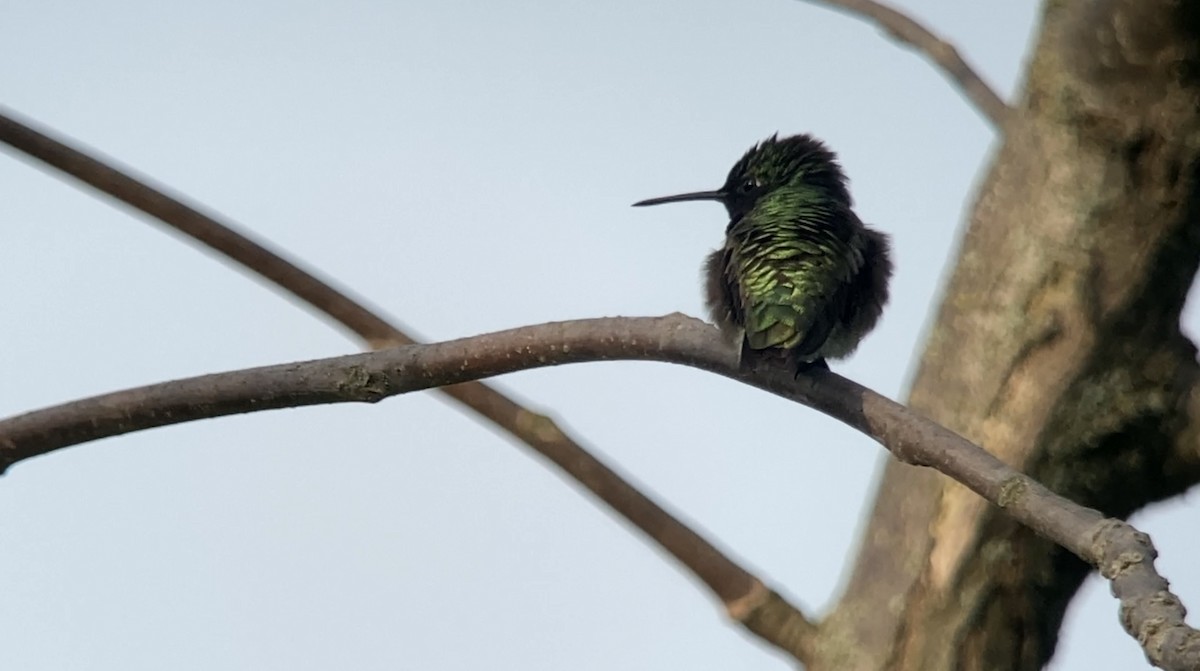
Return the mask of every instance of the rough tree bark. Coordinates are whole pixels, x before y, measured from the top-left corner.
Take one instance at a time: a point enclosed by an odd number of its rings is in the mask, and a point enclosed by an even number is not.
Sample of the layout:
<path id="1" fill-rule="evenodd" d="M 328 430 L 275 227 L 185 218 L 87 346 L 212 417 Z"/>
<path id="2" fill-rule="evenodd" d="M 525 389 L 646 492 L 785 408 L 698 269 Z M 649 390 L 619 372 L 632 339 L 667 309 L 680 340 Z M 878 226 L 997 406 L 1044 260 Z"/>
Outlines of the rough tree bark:
<path id="1" fill-rule="evenodd" d="M 1005 141 L 984 181 L 954 271 L 911 392 L 910 406 L 977 442 L 1077 503 L 1123 518 L 1148 503 L 1176 495 L 1200 480 L 1200 376 L 1195 347 L 1179 331 L 1179 315 L 1200 261 L 1200 3 L 1181 0 L 1048 0 L 1022 100 L 1013 110 L 993 99 L 988 117 L 1003 121 Z M 932 470 L 889 463 L 848 587 L 833 612 L 817 626 L 784 603 L 787 622 L 754 619 L 768 593 L 763 585 L 607 470 L 561 432 L 482 386 L 459 385 L 447 391 L 547 456 L 704 577 L 737 620 L 809 663 L 809 670 L 1037 670 L 1052 656 L 1065 609 L 1088 571 L 1085 564 Z M 129 195 L 149 190 L 30 134 L 10 122 L 4 140 L 197 238 L 310 302 L 377 346 L 409 341 L 403 334 L 296 267 L 163 195 L 141 202 Z M 822 0 L 827 4 L 865 12 L 879 3 Z M 802 632 L 796 645 L 764 631 Z"/>
<path id="2" fill-rule="evenodd" d="M 1179 332 L 1179 315 L 1200 261 L 1200 3 L 1168 0 L 1051 0 L 1046 3 L 1022 98 L 1004 127 L 1004 140 L 981 186 L 958 259 L 910 393 L 910 406 L 983 446 L 1070 499 L 1120 518 L 1200 482 L 1198 371 L 1195 346 Z M 888 464 L 846 592 L 822 627 L 812 671 L 839 669 L 946 670 L 1040 669 L 1053 653 L 1066 607 L 1088 572 L 1084 563 L 1015 524 L 955 483 L 931 471 L 892 462 Z"/>

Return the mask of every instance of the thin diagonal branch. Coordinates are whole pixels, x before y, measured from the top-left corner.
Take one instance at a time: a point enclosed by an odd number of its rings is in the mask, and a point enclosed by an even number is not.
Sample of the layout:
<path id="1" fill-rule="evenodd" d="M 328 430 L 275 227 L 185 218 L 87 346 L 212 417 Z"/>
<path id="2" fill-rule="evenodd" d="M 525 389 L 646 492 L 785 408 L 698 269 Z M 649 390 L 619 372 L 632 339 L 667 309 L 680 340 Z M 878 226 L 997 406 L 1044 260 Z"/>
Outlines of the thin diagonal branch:
<path id="1" fill-rule="evenodd" d="M 1061 497 L 962 437 L 900 405 L 832 372 L 819 372 L 797 380 L 785 367 L 764 365 L 739 367 L 736 354 L 711 326 L 679 314 L 659 318 L 610 318 L 543 324 L 429 345 L 415 345 L 376 352 L 204 376 L 102 395 L 0 421 L 0 454 L 8 463 L 73 444 L 143 429 L 199 419 L 276 408 L 339 402 L 374 402 L 397 394 L 544 366 L 614 359 L 649 360 L 688 365 L 728 377 L 817 409 L 874 438 L 905 463 L 932 467 L 957 480 L 1038 533 L 1064 547 L 1099 569 L 1120 601 L 1122 625 L 1140 642 L 1152 664 L 1173 671 L 1200 669 L 1200 633 L 1184 624 L 1185 609 L 1153 566 L 1156 553 L 1149 537 L 1127 524 Z"/>
<path id="2" fill-rule="evenodd" d="M 962 57 L 954 45 L 938 36 L 918 22 L 901 12 L 874 0 L 804 0 L 812 4 L 823 5 L 832 9 L 854 15 L 875 24 L 895 40 L 912 48 L 925 56 L 955 84 L 980 113 L 990 120 L 997 129 L 1002 129 L 1012 110 L 1003 100 Z"/>
<path id="3" fill-rule="evenodd" d="M 729 616 L 769 642 L 782 648 L 803 662 L 808 661 L 816 626 L 798 609 L 765 586 L 762 582 L 596 457 L 546 415 L 531 411 L 487 384 L 464 380 L 462 384 L 440 387 L 440 391 L 544 457 L 618 513 L 695 574 L 720 600 Z M 373 349 L 415 343 L 414 339 L 323 279 L 209 215 L 14 118 L 11 113 L 0 106 L 0 142 L 187 235 L 275 285 L 349 329 Z M 0 472 L 11 462 L 0 459 Z"/>

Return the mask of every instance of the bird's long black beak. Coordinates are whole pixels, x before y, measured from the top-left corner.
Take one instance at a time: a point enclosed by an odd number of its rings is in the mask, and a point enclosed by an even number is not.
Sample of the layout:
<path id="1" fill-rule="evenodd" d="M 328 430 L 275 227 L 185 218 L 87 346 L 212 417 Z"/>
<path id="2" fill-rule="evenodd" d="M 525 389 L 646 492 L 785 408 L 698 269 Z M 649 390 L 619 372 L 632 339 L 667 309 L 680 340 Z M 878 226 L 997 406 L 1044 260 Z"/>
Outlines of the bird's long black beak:
<path id="1" fill-rule="evenodd" d="M 656 205 L 675 202 L 710 200 L 723 201 L 727 195 L 722 191 L 700 191 L 643 200 L 633 204 L 635 207 Z"/>

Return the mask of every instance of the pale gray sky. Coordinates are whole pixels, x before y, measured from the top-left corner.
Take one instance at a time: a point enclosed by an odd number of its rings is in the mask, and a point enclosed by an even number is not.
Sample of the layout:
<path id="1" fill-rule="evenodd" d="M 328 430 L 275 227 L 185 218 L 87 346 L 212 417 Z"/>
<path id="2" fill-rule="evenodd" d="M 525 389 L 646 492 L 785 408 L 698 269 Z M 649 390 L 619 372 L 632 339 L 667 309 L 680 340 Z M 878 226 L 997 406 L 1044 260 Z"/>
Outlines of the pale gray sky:
<path id="1" fill-rule="evenodd" d="M 720 241 L 724 212 L 711 203 L 634 211 L 638 198 L 716 186 L 748 145 L 774 132 L 813 132 L 841 153 L 863 218 L 895 236 L 898 269 L 885 322 L 838 371 L 891 396 L 901 396 L 972 188 L 994 138 L 989 127 L 929 65 L 855 20 L 795 0 L 587 2 L 82 2 L 0 0 L 0 101 L 222 213 L 359 294 L 430 339 L 572 317 L 700 312 L 699 262 Z M 308 408 L 189 424 L 108 440 L 21 463 L 0 481 L 0 642 L 7 669 L 97 669 L 529 669 L 788 669 L 790 663 L 725 622 L 715 603 L 671 563 L 539 461 L 427 393 L 365 407 Z M 342 332 L 207 254 L 6 154 L 0 157 L 0 366 L 0 416 L 132 385 L 209 372 L 354 351 Z M 800 603 L 819 610 L 835 595 L 881 458 L 879 447 L 826 417 L 723 379 L 666 365 L 609 363 L 523 373 L 497 383 L 537 407 L 547 408 L 602 454 Z M 1035 17 L 1036 2 L 909 0 L 897 4 L 949 37 L 1006 96 L 1015 89 Z M 1095 579 L 1075 607 L 1055 670 L 1144 667 L 1141 651 L 1118 627 L 1115 602 Z M 1192 609 L 1200 607 L 1195 497 L 1138 516 L 1163 552 L 1159 564 Z"/>

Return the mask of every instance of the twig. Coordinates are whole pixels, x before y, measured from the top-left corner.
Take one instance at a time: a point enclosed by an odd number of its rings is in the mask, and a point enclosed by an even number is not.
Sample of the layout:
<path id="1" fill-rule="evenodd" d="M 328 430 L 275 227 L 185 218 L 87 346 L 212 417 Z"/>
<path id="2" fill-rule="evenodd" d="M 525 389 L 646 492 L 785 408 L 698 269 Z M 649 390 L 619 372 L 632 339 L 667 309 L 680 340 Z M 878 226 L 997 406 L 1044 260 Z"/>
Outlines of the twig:
<path id="1" fill-rule="evenodd" d="M 438 390 L 503 430 L 558 467 L 689 569 L 719 598 L 729 616 L 759 636 L 805 662 L 809 660 L 816 627 L 804 614 L 717 548 L 598 459 L 548 417 L 526 408 L 490 386 L 464 378 L 463 383 Z M 373 349 L 415 343 L 414 339 L 324 280 L 209 215 L 19 121 L 0 106 L 0 142 L 7 145 L 179 231 L 262 277 L 346 327 Z M 0 473 L 13 461 L 0 458 Z M 136 428 L 120 419 L 118 425 Z"/>
<path id="2" fill-rule="evenodd" d="M 375 402 L 392 395 L 544 366 L 612 359 L 651 360 L 688 365 L 735 379 L 817 409 L 872 437 L 906 463 L 931 467 L 959 481 L 1024 524 L 1098 568 L 1120 600 L 1123 626 L 1139 641 L 1153 664 L 1172 671 L 1193 671 L 1200 666 L 1200 633 L 1184 624 L 1185 610 L 1154 567 L 1155 551 L 1149 537 L 1127 524 L 1060 497 L 960 436 L 898 404 L 832 372 L 820 372 L 795 380 L 790 370 L 777 366 L 738 367 L 736 355 L 711 326 L 679 314 L 665 317 L 591 319 L 531 326 L 431 345 L 415 345 L 371 353 L 203 376 L 98 396 L 0 421 L 0 465 L 85 441 L 197 419 L 276 408 L 339 402 Z"/>
<path id="3" fill-rule="evenodd" d="M 874 0 L 803 0 L 812 4 L 824 5 L 834 10 L 851 14 L 874 23 L 894 39 L 911 47 L 931 60 L 947 77 L 951 79 L 978 110 L 1001 131 L 1012 110 L 962 57 L 952 44 L 942 39 L 919 23 L 901 12 Z"/>

